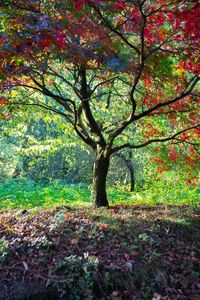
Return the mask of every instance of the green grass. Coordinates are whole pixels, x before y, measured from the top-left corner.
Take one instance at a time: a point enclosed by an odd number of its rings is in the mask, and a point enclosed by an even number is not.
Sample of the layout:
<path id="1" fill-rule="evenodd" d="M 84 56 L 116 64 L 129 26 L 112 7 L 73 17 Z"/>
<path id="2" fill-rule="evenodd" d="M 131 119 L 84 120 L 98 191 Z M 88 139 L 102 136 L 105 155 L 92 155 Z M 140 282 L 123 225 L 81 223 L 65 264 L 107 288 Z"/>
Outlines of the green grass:
<path id="1" fill-rule="evenodd" d="M 174 183 L 169 181 L 155 181 L 151 187 L 140 192 L 135 194 L 135 197 L 138 204 L 151 205 L 159 204 L 168 205 L 185 205 L 196 206 L 200 204 L 200 188 L 195 188 L 185 184 L 184 182 L 178 182 Z"/>
<path id="2" fill-rule="evenodd" d="M 37 183 L 30 180 L 8 180 L 0 184 L 0 208 L 31 208 L 38 207 L 42 206 L 47 207 L 75 202 L 81 202 L 84 206 L 84 203 L 90 203 L 90 190 L 86 187 L 82 187 L 79 185 L 65 185 L 60 182 L 56 181 L 48 184 Z"/>
<path id="3" fill-rule="evenodd" d="M 68 185 L 58 181 L 56 181 L 46 184 L 34 182 L 30 180 L 20 179 L 16 180 L 10 180 L 0 183 L 0 209 L 23 208 L 52 207 L 62 205 L 68 205 L 86 207 L 91 205 L 91 188 L 83 185 Z M 108 188 L 108 196 L 110 204 L 114 205 L 118 204 L 123 205 L 154 205 L 158 204 L 171 205 L 188 205 L 195 206 L 200 204 L 200 189 L 190 187 L 182 183 L 174 185 L 173 183 L 156 181 L 151 187 L 132 193 L 120 191 L 113 187 Z"/>

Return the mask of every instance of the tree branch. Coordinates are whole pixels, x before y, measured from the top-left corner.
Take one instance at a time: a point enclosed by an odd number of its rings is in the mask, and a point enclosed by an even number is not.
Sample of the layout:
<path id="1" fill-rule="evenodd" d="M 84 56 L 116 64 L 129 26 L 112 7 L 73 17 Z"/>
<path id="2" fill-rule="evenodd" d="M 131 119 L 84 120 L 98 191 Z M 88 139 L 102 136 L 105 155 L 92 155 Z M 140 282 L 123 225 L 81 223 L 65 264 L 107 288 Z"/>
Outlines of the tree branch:
<path id="1" fill-rule="evenodd" d="M 82 107 L 84 111 L 87 122 L 92 131 L 96 136 L 96 142 L 100 144 L 104 147 L 106 144 L 106 143 L 101 130 L 97 122 L 94 118 L 90 108 L 89 102 L 90 96 L 87 89 L 87 85 L 86 70 L 84 66 L 81 66 L 80 70 L 81 86 L 81 92 L 80 90 L 81 97 Z"/>
<path id="2" fill-rule="evenodd" d="M 134 121 L 138 120 L 150 114 L 158 109 L 162 108 L 163 107 L 169 106 L 169 105 L 174 103 L 184 98 L 190 94 L 196 85 L 199 80 L 199 78 L 195 76 L 195 77 L 192 78 L 182 93 L 178 96 L 171 100 L 166 101 L 155 105 L 155 106 L 150 108 L 138 115 L 134 117 Z M 191 87 L 188 89 L 189 85 Z"/>
<path id="3" fill-rule="evenodd" d="M 125 148 L 136 149 L 142 148 L 150 144 L 155 143 L 166 142 L 174 139 L 179 135 L 187 131 L 200 127 L 200 124 L 197 124 L 197 125 L 184 129 L 176 133 L 169 137 L 160 139 L 158 138 L 154 138 L 156 139 L 149 140 L 141 144 L 137 145 L 133 145 L 129 143 L 124 144 L 120 146 L 116 147 L 111 150 L 111 154 L 112 154 Z"/>
<path id="4" fill-rule="evenodd" d="M 101 19 L 108 29 L 109 29 L 123 40 L 125 43 L 126 44 L 131 48 L 135 50 L 138 55 L 140 55 L 140 52 L 138 48 L 136 47 L 125 38 L 121 32 L 120 32 L 109 23 L 103 16 L 100 11 L 96 6 L 92 5 L 92 6 L 97 13 L 100 19 Z"/>
<path id="5" fill-rule="evenodd" d="M 48 89 L 46 88 L 45 84 L 40 84 L 37 80 L 32 77 L 31 76 L 32 81 L 38 86 L 40 87 L 41 91 L 43 94 L 52 98 L 66 109 L 68 112 L 73 113 L 73 110 L 72 110 L 67 102 L 68 102 L 73 105 L 74 105 L 74 102 L 72 100 L 68 99 L 66 99 L 62 97 L 59 95 L 57 95 L 53 93 Z"/>
<path id="6" fill-rule="evenodd" d="M 17 102 L 9 102 L 9 105 L 19 105 L 32 106 L 36 106 L 41 107 L 47 110 L 51 111 L 64 117 L 71 123 L 73 124 L 71 119 L 70 121 L 70 117 L 72 116 L 65 114 L 65 113 L 58 110 L 54 108 L 47 105 L 44 105 L 40 103 L 33 103 Z"/>

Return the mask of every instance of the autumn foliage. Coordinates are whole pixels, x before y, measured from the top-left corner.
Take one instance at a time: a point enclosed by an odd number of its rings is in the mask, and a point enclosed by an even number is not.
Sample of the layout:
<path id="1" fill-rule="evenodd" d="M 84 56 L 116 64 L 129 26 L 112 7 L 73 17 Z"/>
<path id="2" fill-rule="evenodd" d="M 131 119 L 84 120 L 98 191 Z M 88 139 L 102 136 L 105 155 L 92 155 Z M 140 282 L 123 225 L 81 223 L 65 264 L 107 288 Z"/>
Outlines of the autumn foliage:
<path id="1" fill-rule="evenodd" d="M 140 148 L 156 142 L 173 142 L 168 149 L 168 158 L 176 162 L 179 156 L 178 149 L 180 144 L 185 144 L 187 153 L 195 160 L 198 156 L 197 145 L 199 134 L 198 108 L 199 96 L 197 87 L 200 68 L 198 63 L 199 53 L 199 3 L 195 0 L 160 1 L 143 0 L 129 1 L 76 0 L 64 1 L 57 0 L 41 1 L 6 1 L 1 1 L 1 13 L 3 17 L 0 41 L 0 66 L 1 86 L 2 90 L 11 90 L 16 87 L 29 89 L 49 97 L 66 110 L 65 117 L 69 119 L 76 132 L 97 154 L 102 153 L 109 158 L 114 152 L 129 148 Z M 120 142 L 119 136 L 125 131 L 131 137 L 129 142 Z M 101 113 L 92 110 L 91 105 L 93 100 Z M 128 130 L 131 126 L 135 126 L 134 139 Z M 191 160 L 185 157 L 185 163 L 191 165 Z M 60 85 L 64 86 L 62 90 L 57 89 Z M 98 144 L 103 152 L 99 151 Z M 98 103 L 100 98 L 102 106 Z M 173 144 L 179 145 L 174 148 Z M 118 115 L 116 122 L 116 111 Z M 55 112 L 55 108 L 50 109 Z"/>

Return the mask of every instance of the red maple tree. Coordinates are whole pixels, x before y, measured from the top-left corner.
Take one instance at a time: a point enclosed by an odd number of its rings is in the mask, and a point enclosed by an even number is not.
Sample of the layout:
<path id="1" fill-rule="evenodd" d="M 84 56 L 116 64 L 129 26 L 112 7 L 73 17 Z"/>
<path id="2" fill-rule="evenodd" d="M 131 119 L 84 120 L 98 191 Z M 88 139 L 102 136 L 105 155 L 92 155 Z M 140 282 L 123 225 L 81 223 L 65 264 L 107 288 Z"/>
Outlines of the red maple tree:
<path id="1" fill-rule="evenodd" d="M 8 100 L 10 105 L 21 105 L 38 106 L 58 114 L 65 118 L 71 125 L 80 138 L 95 152 L 93 191 L 93 198 L 95 206 L 108 206 L 106 191 L 106 180 L 111 156 L 118 151 L 128 148 L 135 149 L 144 147 L 153 143 L 170 142 L 187 144 L 190 148 L 194 146 L 194 158 L 197 153 L 197 141 L 200 125 L 198 119 L 198 92 L 197 88 L 199 69 L 198 61 L 199 51 L 199 5 L 197 0 L 160 0 L 156 1 L 146 0 L 132 0 L 128 1 L 120 0 L 76 0 L 66 1 L 62 0 L 36 1 L 27 0 L 23 1 L 1 0 L 0 8 L 3 18 L 0 41 L 0 66 L 1 86 L 3 90 L 22 89 L 26 91 L 35 93 L 34 101 L 23 100 L 19 102 Z M 169 155 L 174 161 L 178 160 L 176 150 L 171 146 Z M 37 94 L 44 95 L 43 100 L 37 100 Z M 125 140 L 125 136 L 129 136 L 129 141 Z"/>

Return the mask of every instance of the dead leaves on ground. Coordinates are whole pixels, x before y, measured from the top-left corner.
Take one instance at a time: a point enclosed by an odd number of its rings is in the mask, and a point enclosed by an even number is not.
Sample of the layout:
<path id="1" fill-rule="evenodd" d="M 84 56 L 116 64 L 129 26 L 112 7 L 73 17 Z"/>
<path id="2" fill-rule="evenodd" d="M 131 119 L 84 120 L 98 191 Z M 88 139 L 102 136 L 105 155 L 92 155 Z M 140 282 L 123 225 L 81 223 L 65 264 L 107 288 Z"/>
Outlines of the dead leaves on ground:
<path id="1" fill-rule="evenodd" d="M 22 214 L 18 211 L 2 212 L 0 216 L 0 237 L 8 242 L 8 253 L 0 263 L 0 286 L 10 288 L 15 281 L 26 281 L 33 282 L 39 280 L 43 282 L 44 288 L 56 283 L 56 287 L 61 290 L 70 274 L 81 272 L 75 275 L 82 280 L 82 276 L 91 276 L 88 286 L 88 293 L 92 295 L 90 299 L 148 299 L 152 300 L 177 299 L 200 299 L 200 268 L 199 211 L 192 212 L 188 207 L 177 208 L 160 206 L 152 208 L 144 207 L 127 207 L 118 206 L 109 210 L 103 209 L 96 210 L 88 209 L 70 209 L 61 207 L 54 210 L 42 211 L 32 214 L 31 210 Z M 65 260 L 64 266 L 68 268 L 64 273 L 58 271 L 57 266 Z M 97 294 L 92 294 L 94 287 L 99 290 Z M 73 261 L 74 266 L 70 267 L 69 261 Z M 72 268 L 77 264 L 77 269 Z"/>

